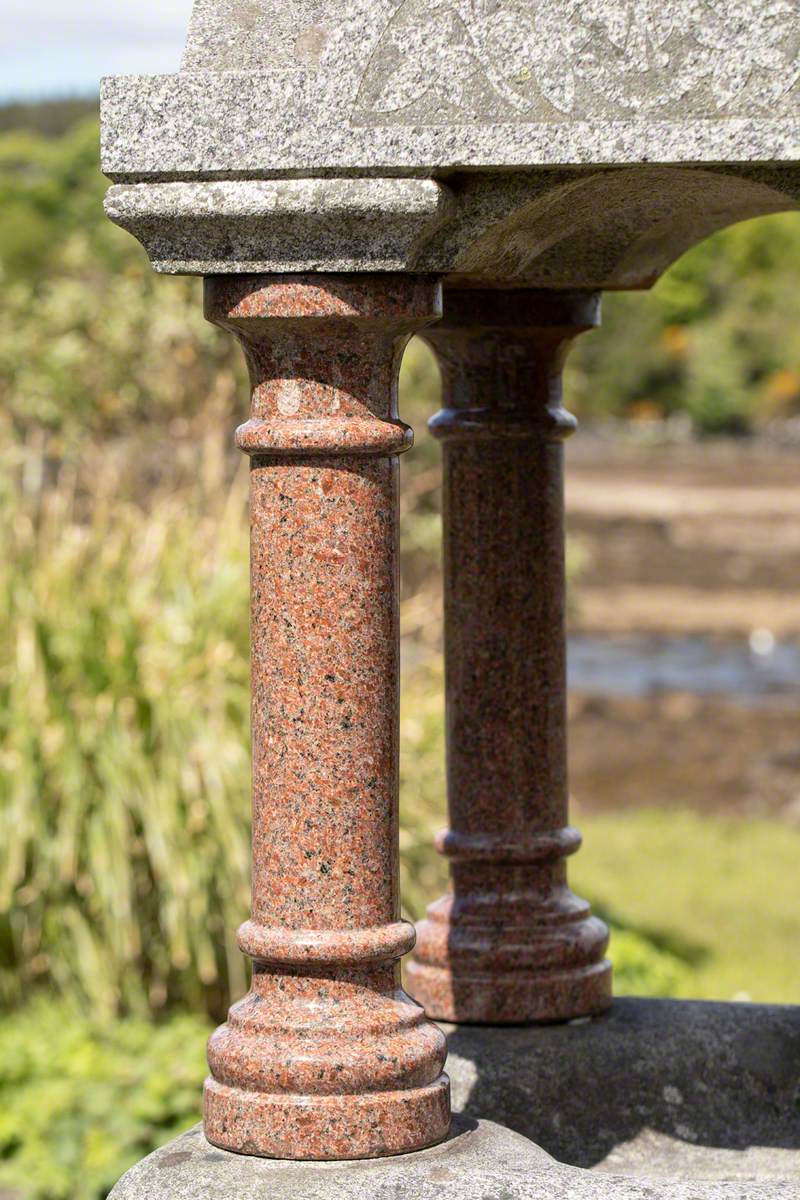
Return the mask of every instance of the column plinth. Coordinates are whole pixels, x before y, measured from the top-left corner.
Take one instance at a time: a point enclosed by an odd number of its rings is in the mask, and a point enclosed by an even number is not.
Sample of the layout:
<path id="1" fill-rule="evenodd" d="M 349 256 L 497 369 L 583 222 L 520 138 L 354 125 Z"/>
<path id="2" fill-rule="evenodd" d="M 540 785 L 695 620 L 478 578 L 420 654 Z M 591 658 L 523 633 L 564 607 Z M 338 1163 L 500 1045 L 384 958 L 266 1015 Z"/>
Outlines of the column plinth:
<path id="1" fill-rule="evenodd" d="M 407 976 L 411 991 L 434 1019 L 497 1024 L 564 1020 L 605 1010 L 611 1000 L 611 968 L 605 958 L 608 930 L 567 887 L 566 859 L 581 847 L 580 833 L 569 825 L 566 753 L 566 698 L 563 443 L 577 425 L 562 404 L 562 368 L 571 339 L 599 322 L 599 300 L 591 294 L 525 292 L 455 291 L 446 293 L 444 320 L 425 334 L 442 367 L 445 408 L 430 421 L 444 448 L 445 631 L 449 829 L 438 838 L 438 849 L 451 860 L 452 893 L 429 908 Z"/>
<path id="2" fill-rule="evenodd" d="M 400 987 L 399 960 L 414 946 L 414 929 L 400 919 L 398 879 L 398 454 L 411 444 L 412 434 L 397 418 L 396 389 L 401 352 L 411 334 L 439 315 L 439 285 L 410 277 L 233 277 L 206 280 L 206 315 L 238 336 L 248 360 L 253 389 L 251 418 L 238 432 L 237 443 L 252 459 L 251 513 L 252 551 L 253 896 L 251 919 L 240 930 L 240 948 L 254 960 L 252 988 L 211 1039 L 205 1098 L 205 1134 L 214 1145 L 242 1153 L 288 1159 L 367 1158 L 421 1149 L 445 1138 L 449 1125 L 449 1084 L 444 1074 L 445 1038 Z"/>

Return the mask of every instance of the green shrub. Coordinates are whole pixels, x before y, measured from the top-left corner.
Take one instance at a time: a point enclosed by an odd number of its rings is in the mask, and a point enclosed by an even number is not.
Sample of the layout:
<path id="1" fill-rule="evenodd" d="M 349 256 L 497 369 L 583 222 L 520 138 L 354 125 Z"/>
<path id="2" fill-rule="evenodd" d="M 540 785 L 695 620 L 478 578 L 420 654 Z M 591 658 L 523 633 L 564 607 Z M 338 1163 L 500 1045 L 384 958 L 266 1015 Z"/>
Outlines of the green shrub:
<path id="1" fill-rule="evenodd" d="M 131 1019 L 112 1022 L 90 1019 L 61 1004 L 40 1003 L 0 1023 L 0 1194 L 20 1200 L 103 1200 L 120 1175 L 140 1158 L 198 1121 L 207 1027 L 199 1017 L 178 1016 L 162 1026 Z"/>
<path id="2" fill-rule="evenodd" d="M 612 937 L 609 953 L 614 966 L 614 989 L 616 995 L 625 995 L 663 997 L 675 997 L 690 989 L 691 967 L 675 953 L 658 945 L 643 933 L 630 929 L 616 927 L 611 923 Z"/>
<path id="3" fill-rule="evenodd" d="M 800 327 L 794 318 L 796 278 L 800 265 L 800 215 L 789 212 L 740 224 L 705 241 L 680 259 L 649 294 L 611 294 L 604 298 L 603 330 L 580 339 L 570 362 L 567 391 L 572 407 L 584 418 L 611 416 L 667 417 L 678 412 L 688 414 L 697 430 L 706 433 L 741 432 L 775 416 L 800 413 Z"/>

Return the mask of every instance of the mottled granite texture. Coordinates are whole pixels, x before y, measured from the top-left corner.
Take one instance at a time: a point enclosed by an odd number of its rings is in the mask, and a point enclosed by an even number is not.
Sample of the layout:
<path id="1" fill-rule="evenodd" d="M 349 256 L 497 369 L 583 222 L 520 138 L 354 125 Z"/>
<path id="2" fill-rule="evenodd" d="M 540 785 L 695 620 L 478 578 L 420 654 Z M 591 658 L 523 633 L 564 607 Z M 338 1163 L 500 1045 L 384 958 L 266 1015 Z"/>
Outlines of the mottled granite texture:
<path id="1" fill-rule="evenodd" d="M 736 221 L 796 207 L 800 185 L 792 169 L 771 166 L 703 169 L 641 165 L 627 168 L 545 169 L 498 174 L 485 172 L 448 174 L 445 182 L 420 179 L 364 179 L 248 180 L 119 184 L 108 191 L 107 215 L 142 241 L 156 270 L 172 273 L 233 273 L 255 271 L 409 271 L 442 275 L 455 283 L 597 289 L 648 287 L 684 251 L 710 233 Z"/>
<path id="2" fill-rule="evenodd" d="M 795 0 L 590 0 L 197 0 L 182 70 L 172 76 L 108 78 L 103 86 L 103 166 L 120 186 L 109 195 L 110 216 L 143 240 L 157 269 L 177 273 L 401 270 L 438 273 L 460 282 L 586 289 L 648 287 L 686 249 L 723 226 L 757 215 L 796 208 L 800 194 L 800 12 Z"/>
<path id="3" fill-rule="evenodd" d="M 797 161 L 800 21 L 794 0 L 669 0 L 382 0 L 198 0 L 181 73 L 149 79 L 121 77 L 106 84 L 105 167 L 114 176 L 200 172 L 288 171 L 306 174 L 376 170 L 389 174 L 453 167 L 507 167 L 573 163 Z"/>
<path id="4" fill-rule="evenodd" d="M 604 1017 L 571 1025 L 513 1029 L 463 1027 L 449 1033 L 455 1115 L 450 1139 L 436 1148 L 397 1158 L 346 1164 L 279 1163 L 227 1154 L 208 1145 L 198 1127 L 139 1164 L 114 1189 L 111 1200 L 259 1200 L 275 1194 L 290 1200 L 529 1200 L 796 1200 L 800 1195 L 800 1135 L 796 1115 L 800 1062 L 800 1019 L 797 1010 L 776 1007 L 648 1000 L 622 1000 Z M 510 1128 L 484 1118 L 487 1109 Z"/>
<path id="5" fill-rule="evenodd" d="M 107 215 L 142 241 L 156 270 L 182 274 L 247 273 L 266 270 L 292 273 L 299 263 L 304 271 L 357 271 L 366 258 L 376 272 L 411 270 L 433 234 L 451 217 L 455 202 L 450 190 L 432 181 L 403 179 L 250 180 L 249 181 L 120 185 L 110 190 L 106 203 Z"/>
<path id="6" fill-rule="evenodd" d="M 739 1196 L 751 1198 L 758 1180 L 770 1195 L 800 1196 L 800 1008 L 778 1006 L 628 998 L 616 1000 L 608 1015 L 572 1024 L 510 1029 L 463 1027 L 450 1030 L 447 1068 L 452 1080 L 454 1110 L 472 1118 L 495 1120 L 530 1139 L 561 1162 L 603 1173 L 649 1179 L 740 1180 Z M 692 1195 L 701 1200 L 711 1193 L 698 1183 Z M 616 1195 L 611 1179 L 607 1195 Z"/>
<path id="7" fill-rule="evenodd" d="M 306 72 L 333 86 L 336 65 L 343 83 L 351 72 L 358 76 L 359 88 L 352 119 L 357 123 L 402 125 L 552 122 L 660 115 L 668 119 L 793 115 L 798 89 L 800 38 L 797 9 L 791 0 L 775 0 L 760 7 L 747 0 L 637 0 L 464 0 L 222 0 L 195 0 L 182 68 L 186 70 Z M 359 33 L 363 43 L 352 45 L 351 34 Z"/>
<path id="8" fill-rule="evenodd" d="M 424 333 L 441 363 L 444 407 L 429 423 L 445 452 L 443 494 L 447 764 L 450 829 L 438 837 L 438 849 L 451 860 L 452 893 L 432 906 L 418 930 L 417 949 L 407 977 L 412 992 L 432 1017 L 455 1021 L 501 1023 L 561 1020 L 601 1011 L 611 1003 L 611 967 L 605 956 L 609 931 L 567 887 L 566 859 L 580 848 L 580 833 L 569 826 L 567 778 L 563 442 L 577 425 L 562 403 L 561 371 L 571 340 L 599 323 L 599 298 L 591 293 L 447 291 L 443 319 Z"/>
<path id="9" fill-rule="evenodd" d="M 402 350 L 411 334 L 439 315 L 439 285 L 409 277 L 327 278 L 214 277 L 206 281 L 206 316 L 238 336 L 248 361 L 253 389 L 251 418 L 237 433 L 237 443 L 252 459 L 253 918 L 240 930 L 240 948 L 254 960 L 252 988 L 211 1039 L 205 1098 L 205 1136 L 217 1146 L 247 1154 L 296 1159 L 342 1159 L 395 1154 L 440 1142 L 449 1128 L 449 1098 L 444 1037 L 400 987 L 399 960 L 414 945 L 414 928 L 400 920 L 398 884 L 398 732 L 397 455 L 411 445 L 412 433 L 397 416 L 397 377 Z"/>

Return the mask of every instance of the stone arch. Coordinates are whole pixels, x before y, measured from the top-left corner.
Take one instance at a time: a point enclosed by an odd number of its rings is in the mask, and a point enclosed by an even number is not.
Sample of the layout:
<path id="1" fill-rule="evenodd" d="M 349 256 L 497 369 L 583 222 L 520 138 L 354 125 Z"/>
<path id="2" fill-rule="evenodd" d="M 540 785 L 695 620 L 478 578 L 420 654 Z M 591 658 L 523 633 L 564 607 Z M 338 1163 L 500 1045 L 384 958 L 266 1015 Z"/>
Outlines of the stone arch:
<path id="1" fill-rule="evenodd" d="M 526 172 L 497 179 L 494 175 L 465 177 L 462 182 L 447 180 L 459 199 L 456 214 L 427 246 L 424 259 L 432 262 L 446 258 L 453 281 L 478 281 L 547 287 L 614 290 L 650 288 L 671 264 L 698 242 L 731 224 L 758 216 L 798 209 L 799 187 L 789 174 L 771 166 L 733 169 L 660 166 L 638 166 L 633 168 Z"/>

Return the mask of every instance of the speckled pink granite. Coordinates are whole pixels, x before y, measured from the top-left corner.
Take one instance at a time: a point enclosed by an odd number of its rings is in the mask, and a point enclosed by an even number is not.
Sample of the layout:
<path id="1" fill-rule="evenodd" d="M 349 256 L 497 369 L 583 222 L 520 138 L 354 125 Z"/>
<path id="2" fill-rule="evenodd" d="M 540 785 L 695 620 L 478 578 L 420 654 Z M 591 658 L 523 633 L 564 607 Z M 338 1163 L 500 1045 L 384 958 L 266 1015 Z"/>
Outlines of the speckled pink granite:
<path id="1" fill-rule="evenodd" d="M 579 849 L 581 838 L 567 821 L 563 441 L 575 428 L 574 419 L 562 408 L 561 371 L 570 339 L 598 322 L 598 300 L 590 294 L 478 291 L 446 292 L 444 321 L 426 333 L 442 365 L 446 407 L 431 422 L 432 431 L 444 441 L 444 488 L 448 781 L 451 830 L 440 837 L 438 847 L 451 861 L 452 893 L 432 906 L 418 930 L 417 950 L 406 975 L 410 989 L 432 1017 L 459 1022 L 514 1023 L 563 1020 L 604 1010 L 611 1001 L 611 969 L 604 957 L 608 930 L 567 887 L 566 858 Z"/>
<path id="2" fill-rule="evenodd" d="M 292 1159 L 364 1158 L 428 1147 L 446 1136 L 450 1121 L 445 1038 L 400 987 L 399 959 L 414 946 L 414 928 L 400 920 L 398 889 L 398 453 L 410 446 L 412 432 L 397 419 L 396 390 L 399 361 L 408 337 L 441 311 L 438 284 L 409 277 L 235 277 L 206 280 L 206 313 L 210 320 L 233 331 L 244 346 L 253 383 L 252 417 L 238 432 L 238 443 L 252 458 L 253 917 L 240 931 L 240 946 L 255 961 L 252 988 L 210 1040 L 204 1128 L 211 1143 L 241 1153 Z"/>

